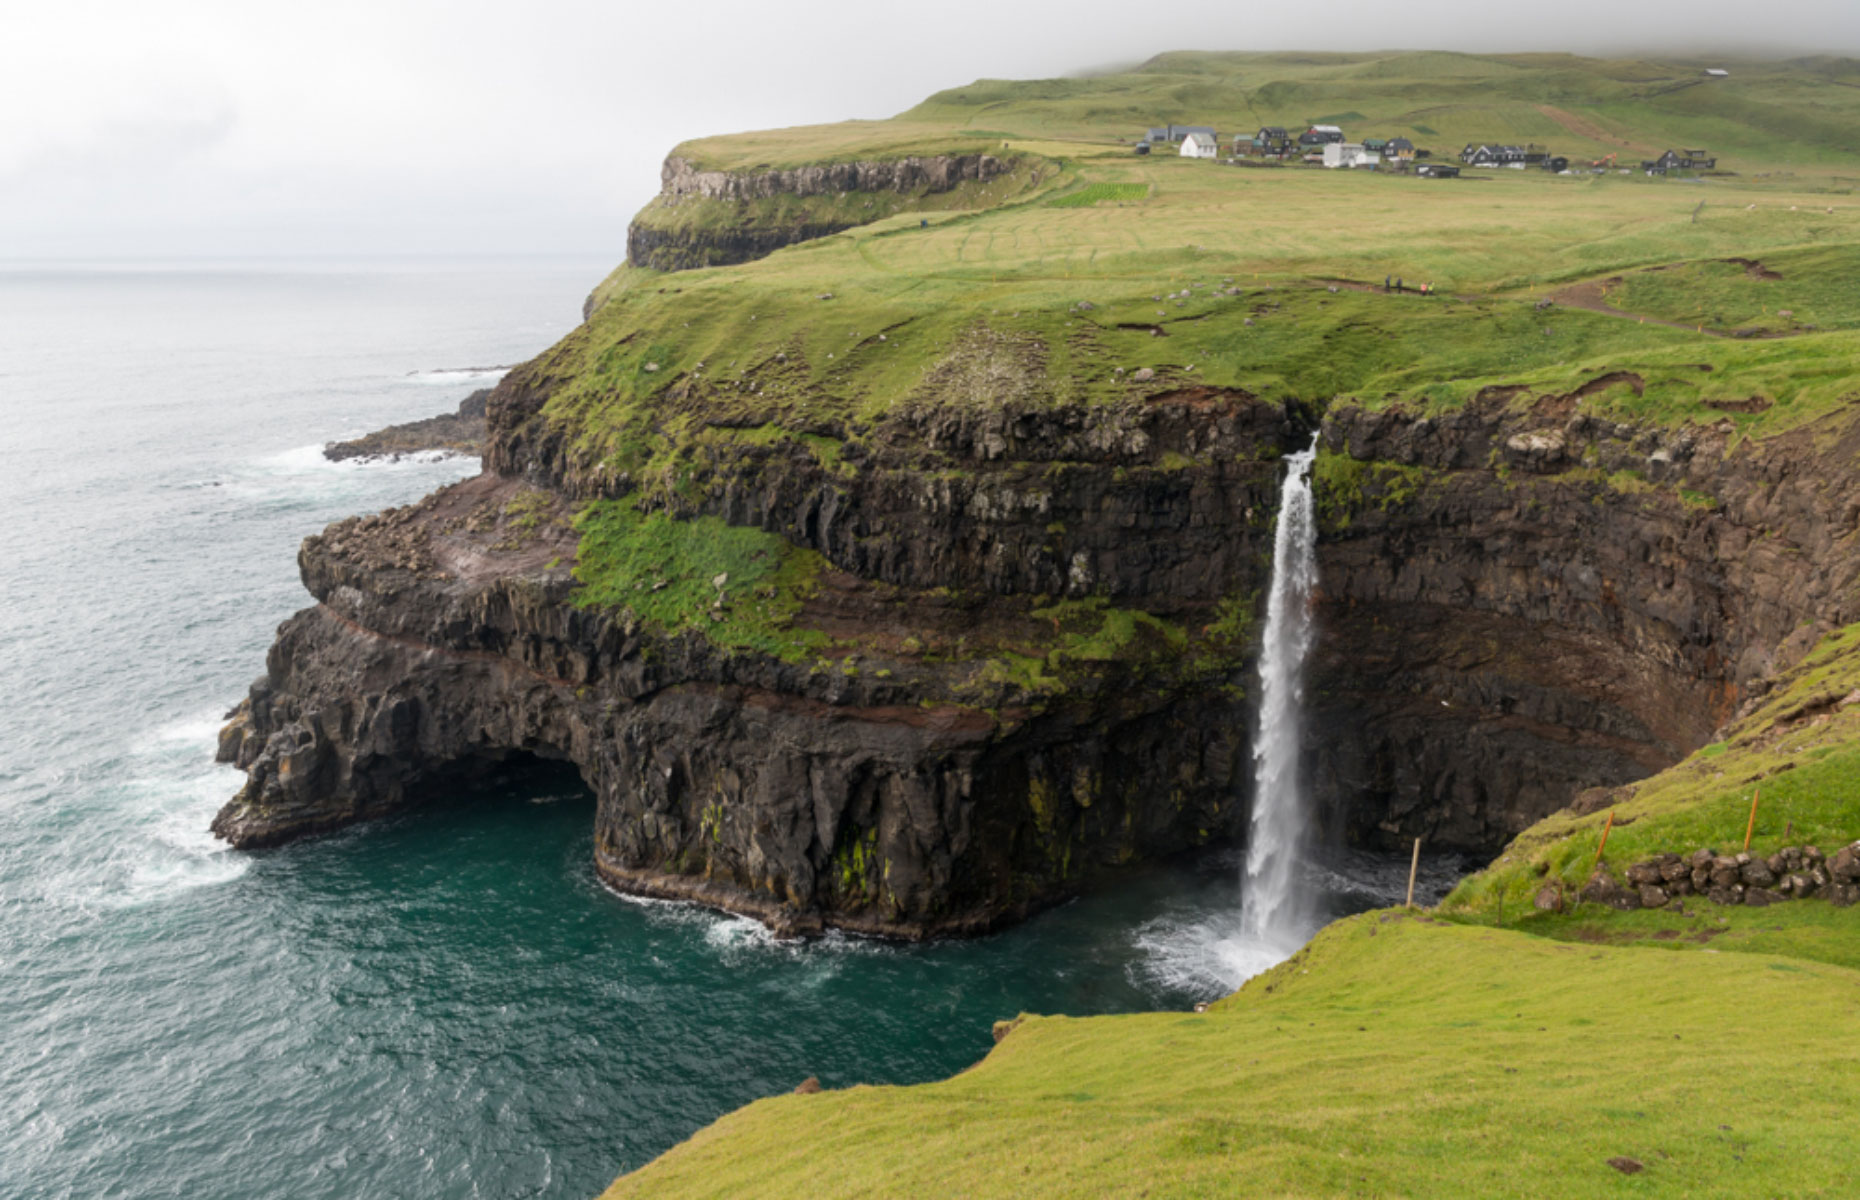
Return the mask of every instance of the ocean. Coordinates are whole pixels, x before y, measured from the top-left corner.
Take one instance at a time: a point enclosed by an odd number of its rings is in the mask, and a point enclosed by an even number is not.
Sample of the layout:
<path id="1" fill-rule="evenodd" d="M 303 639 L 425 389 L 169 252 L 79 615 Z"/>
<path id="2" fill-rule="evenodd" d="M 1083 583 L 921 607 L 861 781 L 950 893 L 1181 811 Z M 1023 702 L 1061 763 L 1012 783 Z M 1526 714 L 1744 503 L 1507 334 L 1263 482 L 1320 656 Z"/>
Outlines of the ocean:
<path id="1" fill-rule="evenodd" d="M 0 266 L 0 683 L 0 1198 L 587 1197 L 730 1109 L 817 1076 L 827 1087 L 943 1078 L 987 1053 L 992 1022 L 1025 1011 L 1093 1014 L 1190 1005 L 1235 983 L 1239 861 L 1231 853 L 1154 869 L 992 938 L 909 947 L 837 936 L 783 944 L 750 920 L 608 893 L 592 872 L 592 798 L 572 774 L 544 777 L 272 852 L 232 853 L 209 837 L 208 821 L 242 776 L 212 762 L 217 727 L 257 674 L 278 622 L 308 602 L 294 564 L 300 540 L 338 518 L 404 503 L 478 470 L 475 459 L 329 464 L 321 444 L 442 411 L 572 329 L 604 260 Z M 1354 857 L 1327 880 L 1337 911 L 1394 897 L 1407 863 Z M 1449 862 L 1430 869 L 1430 892 L 1452 876 Z"/>

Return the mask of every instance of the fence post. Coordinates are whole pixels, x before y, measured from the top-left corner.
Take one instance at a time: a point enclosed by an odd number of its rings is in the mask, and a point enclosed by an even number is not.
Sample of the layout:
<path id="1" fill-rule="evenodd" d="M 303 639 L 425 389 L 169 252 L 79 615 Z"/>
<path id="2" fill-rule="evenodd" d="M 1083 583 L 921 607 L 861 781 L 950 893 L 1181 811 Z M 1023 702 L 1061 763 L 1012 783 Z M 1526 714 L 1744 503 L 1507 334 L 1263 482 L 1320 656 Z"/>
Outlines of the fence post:
<path id="1" fill-rule="evenodd" d="M 1418 836 L 1414 842 L 1411 864 L 1407 886 L 1406 907 L 1413 908 L 1413 898 L 1421 844 L 1421 840 Z"/>

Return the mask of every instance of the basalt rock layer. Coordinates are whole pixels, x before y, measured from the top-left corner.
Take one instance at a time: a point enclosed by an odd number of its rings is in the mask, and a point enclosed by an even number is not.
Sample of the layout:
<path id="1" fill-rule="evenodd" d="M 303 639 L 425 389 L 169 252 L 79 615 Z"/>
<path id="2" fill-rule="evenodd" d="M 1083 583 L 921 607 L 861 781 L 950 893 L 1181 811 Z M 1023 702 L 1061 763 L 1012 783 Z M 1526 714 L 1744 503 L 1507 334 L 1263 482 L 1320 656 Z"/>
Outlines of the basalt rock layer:
<path id="1" fill-rule="evenodd" d="M 910 197 L 942 195 L 967 184 L 984 184 L 1013 170 L 1014 161 L 985 154 L 912 155 L 889 160 L 842 162 L 753 171 L 703 170 L 679 155 L 669 156 L 663 167 L 660 197 L 628 227 L 628 263 L 669 272 L 753 261 L 786 246 L 837 233 L 892 213 Z M 864 196 L 863 207 L 808 206 L 809 198 L 839 198 Z M 691 212 L 701 210 L 714 219 L 704 221 L 689 220 Z"/>
<path id="2" fill-rule="evenodd" d="M 389 426 L 358 438 L 326 445 L 323 452 L 328 460 L 373 459 L 397 460 L 407 455 L 430 454 L 478 455 L 482 453 L 486 427 L 486 408 L 490 392 L 488 388 L 474 391 L 461 402 L 455 412 L 440 414 L 426 419 Z"/>
<path id="3" fill-rule="evenodd" d="M 1736 438 L 1730 424 L 1635 427 L 1591 418 L 1574 398 L 1494 393 L 1445 416 L 1353 405 L 1290 409 L 1215 388 L 1135 384 L 1118 404 L 944 403 L 927 394 L 876 417 L 807 431 L 842 448 L 828 461 L 797 440 L 694 442 L 682 485 L 651 500 L 672 516 L 760 528 L 825 563 L 795 626 L 828 639 L 820 653 L 784 656 L 641 620 L 626 606 L 586 607 L 573 574 L 576 506 L 645 493 L 588 456 L 542 411 L 558 380 L 537 366 L 513 371 L 490 398 L 486 473 L 408 508 L 339 524 L 305 543 L 299 562 L 317 604 L 284 624 L 261 678 L 221 741 L 250 779 L 214 827 L 238 846 L 270 845 L 440 796 L 480 764 L 525 754 L 573 762 L 598 798 L 595 860 L 605 879 L 634 893 L 701 900 L 802 932 L 832 926 L 907 937 L 980 931 L 1070 893 L 1115 867 L 1238 836 L 1249 801 L 1246 613 L 1266 580 L 1279 457 L 1319 430 L 1321 638 L 1311 681 L 1311 768 L 1330 827 L 1347 837 L 1489 851 L 1584 788 L 1640 778 L 1698 746 L 1824 629 L 1854 620 L 1860 493 L 1838 467 L 1860 452 L 1860 432 L 1845 414 L 1760 443 Z M 724 580 L 708 622 L 731 620 Z"/>

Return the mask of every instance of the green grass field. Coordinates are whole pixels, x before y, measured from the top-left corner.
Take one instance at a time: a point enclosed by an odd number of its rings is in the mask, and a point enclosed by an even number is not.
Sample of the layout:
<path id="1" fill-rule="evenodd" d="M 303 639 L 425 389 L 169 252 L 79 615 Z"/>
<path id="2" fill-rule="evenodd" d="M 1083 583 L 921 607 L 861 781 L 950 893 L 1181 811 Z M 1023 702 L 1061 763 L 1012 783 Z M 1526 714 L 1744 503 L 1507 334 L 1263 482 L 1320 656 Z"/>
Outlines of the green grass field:
<path id="1" fill-rule="evenodd" d="M 1860 971 L 1761 954 L 1685 955 L 1581 945 L 1391 913 L 1372 913 L 1331 926 L 1302 953 L 1203 1014 L 1024 1018 L 980 1065 L 945 1082 L 906 1088 L 859 1088 L 762 1100 L 721 1120 L 607 1191 L 606 1200 L 640 1197 L 1211 1197 L 1243 1195 L 1477 1197 L 1843 1195 L 1851 1184 L 1854 1112 L 1860 1103 Z M 1608 1162 L 1630 1158 L 1644 1169 L 1626 1176 Z"/>

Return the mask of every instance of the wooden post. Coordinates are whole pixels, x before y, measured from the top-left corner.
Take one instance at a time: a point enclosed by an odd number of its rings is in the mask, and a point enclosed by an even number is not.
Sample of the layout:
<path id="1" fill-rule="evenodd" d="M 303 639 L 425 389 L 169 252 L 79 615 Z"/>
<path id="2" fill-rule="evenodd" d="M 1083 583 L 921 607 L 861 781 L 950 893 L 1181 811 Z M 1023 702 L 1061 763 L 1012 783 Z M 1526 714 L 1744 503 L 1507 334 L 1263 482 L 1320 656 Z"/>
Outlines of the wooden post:
<path id="1" fill-rule="evenodd" d="M 1421 844 L 1421 839 L 1417 837 L 1414 843 L 1410 872 L 1408 877 L 1406 901 L 1406 907 L 1412 908 L 1415 882 L 1418 868 L 1418 862 Z"/>
<path id="2" fill-rule="evenodd" d="M 1748 852 L 1754 832 L 1754 824 L 1756 819 L 1760 797 L 1760 784 L 1753 792 L 1753 798 L 1748 822 L 1746 835 L 1743 845 L 1743 851 Z"/>
<path id="3" fill-rule="evenodd" d="M 1615 811 L 1611 809 L 1593 862 L 1598 865 L 1602 858 L 1605 848 L 1615 817 Z"/>

